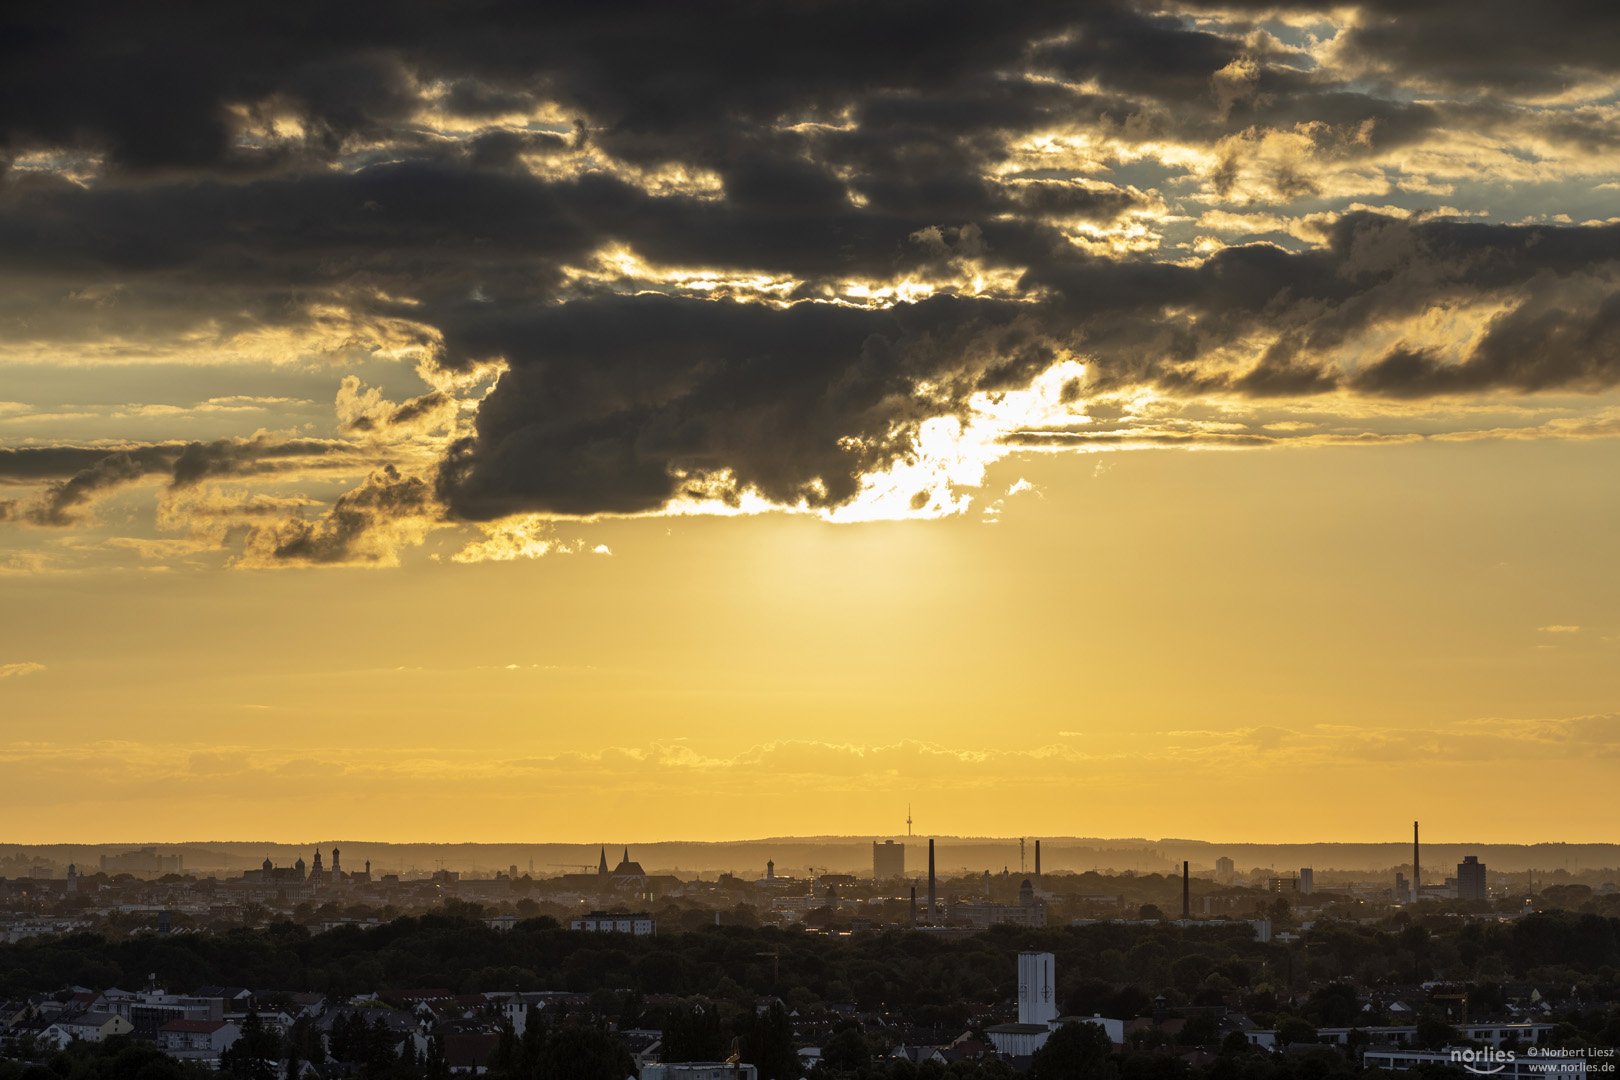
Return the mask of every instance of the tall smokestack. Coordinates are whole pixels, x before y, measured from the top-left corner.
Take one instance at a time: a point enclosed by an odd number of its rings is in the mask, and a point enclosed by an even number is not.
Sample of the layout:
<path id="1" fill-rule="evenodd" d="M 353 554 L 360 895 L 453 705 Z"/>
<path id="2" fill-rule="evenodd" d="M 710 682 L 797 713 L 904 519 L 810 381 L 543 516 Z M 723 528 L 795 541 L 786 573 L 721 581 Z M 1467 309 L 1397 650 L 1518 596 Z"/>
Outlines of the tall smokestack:
<path id="1" fill-rule="evenodd" d="M 1421 882 L 1419 856 L 1419 823 L 1414 821 L 1414 869 L 1412 886 L 1413 894 L 1412 898 L 1414 903 L 1420 899 L 1421 893 Z"/>
<path id="2" fill-rule="evenodd" d="M 928 917 L 932 920 L 936 907 L 935 847 L 933 838 L 929 838 L 928 869 L 928 884 L 927 907 Z"/>
<path id="3" fill-rule="evenodd" d="M 1035 842 L 1034 869 L 1036 884 L 1039 885 L 1041 877 L 1041 842 L 1038 838 Z"/>
<path id="4" fill-rule="evenodd" d="M 1183 861 L 1183 896 L 1182 919 L 1190 919 L 1190 878 L 1189 861 Z"/>

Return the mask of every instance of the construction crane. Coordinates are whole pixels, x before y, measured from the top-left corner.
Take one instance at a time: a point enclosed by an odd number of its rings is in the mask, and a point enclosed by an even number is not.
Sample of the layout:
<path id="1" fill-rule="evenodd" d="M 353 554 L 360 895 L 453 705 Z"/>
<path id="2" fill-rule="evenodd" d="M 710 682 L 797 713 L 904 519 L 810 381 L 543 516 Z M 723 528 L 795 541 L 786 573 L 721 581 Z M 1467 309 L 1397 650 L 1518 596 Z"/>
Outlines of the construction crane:
<path id="1" fill-rule="evenodd" d="M 1459 1023 L 1465 1027 L 1468 1023 L 1468 995 L 1464 993 L 1438 993 L 1429 995 L 1431 1000 L 1442 1001 L 1459 1001 L 1460 1009 Z"/>

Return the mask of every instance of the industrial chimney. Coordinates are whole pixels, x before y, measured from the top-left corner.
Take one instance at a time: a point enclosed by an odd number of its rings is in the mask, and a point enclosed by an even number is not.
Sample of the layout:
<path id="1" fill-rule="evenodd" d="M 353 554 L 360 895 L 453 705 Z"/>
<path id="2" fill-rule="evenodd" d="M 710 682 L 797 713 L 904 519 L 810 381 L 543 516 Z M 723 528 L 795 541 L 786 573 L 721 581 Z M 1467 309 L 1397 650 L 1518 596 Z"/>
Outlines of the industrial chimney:
<path id="1" fill-rule="evenodd" d="M 1034 869 L 1035 877 L 1037 886 L 1041 883 L 1041 842 L 1038 838 L 1035 842 Z"/>
<path id="2" fill-rule="evenodd" d="M 930 837 L 928 852 L 928 882 L 927 911 L 930 922 L 932 922 L 936 908 L 935 846 L 934 839 Z"/>
<path id="3" fill-rule="evenodd" d="M 1412 890 L 1412 899 L 1415 904 L 1421 897 L 1421 882 L 1419 858 L 1419 823 L 1414 820 L 1414 858 Z"/>
<path id="4" fill-rule="evenodd" d="M 1183 896 L 1182 919 L 1190 919 L 1190 880 L 1189 861 L 1183 861 Z"/>

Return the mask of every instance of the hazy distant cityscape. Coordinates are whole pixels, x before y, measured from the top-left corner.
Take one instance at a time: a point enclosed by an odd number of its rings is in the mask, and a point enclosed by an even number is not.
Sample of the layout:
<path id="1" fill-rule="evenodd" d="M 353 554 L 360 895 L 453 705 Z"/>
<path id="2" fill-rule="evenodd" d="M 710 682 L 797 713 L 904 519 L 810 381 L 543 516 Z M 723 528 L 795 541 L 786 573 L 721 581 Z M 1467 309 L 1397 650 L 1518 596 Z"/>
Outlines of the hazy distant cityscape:
<path id="1" fill-rule="evenodd" d="M 1411 845 L 1212 846 L 1179 840 L 1145 844 L 1067 839 L 889 838 L 865 840 L 787 838 L 726 844 L 659 844 L 609 850 L 606 845 L 461 845 L 449 847 L 362 844 L 302 850 L 284 845 L 225 844 L 17 848 L 0 857 L 0 885 L 9 901 L 0 932 L 7 941 L 46 932 L 148 923 L 159 917 L 167 929 L 259 924 L 281 913 L 327 928 L 351 921 L 371 922 L 455 900 L 488 906 L 492 918 L 545 916 L 566 920 L 613 899 L 659 909 L 689 927 L 693 910 L 747 911 L 750 924 L 831 924 L 842 911 L 869 927 L 919 925 L 910 893 L 922 888 L 922 925 L 983 929 L 1002 922 L 1032 925 L 1118 917 L 1127 908 L 1158 904 L 1187 917 L 1233 917 L 1269 897 L 1286 897 L 1295 909 L 1371 919 L 1420 900 L 1441 903 L 1460 914 L 1514 916 L 1542 907 L 1607 910 L 1616 894 L 1620 848 L 1601 845 L 1431 845 L 1424 860 L 1416 835 Z M 1407 860 L 1383 867 L 1346 865 L 1399 853 Z M 1173 886 L 1184 877 L 1187 909 L 1182 912 Z M 524 861 L 490 869 L 490 861 L 525 855 Z M 683 858 L 688 868 L 650 861 Z M 255 866 L 244 852 L 267 851 Z"/>
<path id="2" fill-rule="evenodd" d="M 462 1073 L 539 1077 L 544 1046 L 571 1046 L 567 1058 L 612 1060 L 646 1078 L 728 1076 L 1000 1076 L 1028 1072 L 1057 1055 L 1137 1055 L 1207 1075 L 1224 1056 L 1259 1055 L 1277 1077 L 1362 1069 L 1451 1070 L 1453 1053 L 1582 1047 L 1620 1032 L 1620 893 L 1601 846 L 1571 848 L 1576 868 L 1506 869 L 1532 856 L 1547 862 L 1562 846 L 1422 845 L 1415 834 L 1405 862 L 1375 870 L 1327 865 L 1251 865 L 1260 846 L 1196 846 L 1244 853 L 1171 869 L 1072 868 L 1079 859 L 1162 864 L 1191 842 L 1113 845 L 1069 839 L 851 838 L 655 846 L 693 860 L 777 850 L 797 861 L 718 871 L 644 865 L 640 848 L 481 845 L 447 849 L 361 844 L 288 850 L 233 872 L 224 868 L 247 844 L 82 847 L 71 851 L 15 849 L 0 857 L 0 994 L 7 995 L 0 1049 L 24 1061 L 54 1052 L 90 1068 L 97 1054 L 158 1054 L 175 1069 L 222 1068 L 237 1075 L 434 1077 Z M 929 991 L 914 964 L 950 963 L 947 984 L 972 976 L 950 993 Z M 1325 863 L 1366 856 L 1369 848 L 1309 847 Z M 535 855 L 490 871 L 480 860 L 525 849 Z M 542 863 L 541 858 L 585 852 L 592 861 Z M 1583 1058 L 1570 1070 L 1602 1072 L 1602 1062 Z M 1001 865 L 961 866 L 992 853 Z"/>

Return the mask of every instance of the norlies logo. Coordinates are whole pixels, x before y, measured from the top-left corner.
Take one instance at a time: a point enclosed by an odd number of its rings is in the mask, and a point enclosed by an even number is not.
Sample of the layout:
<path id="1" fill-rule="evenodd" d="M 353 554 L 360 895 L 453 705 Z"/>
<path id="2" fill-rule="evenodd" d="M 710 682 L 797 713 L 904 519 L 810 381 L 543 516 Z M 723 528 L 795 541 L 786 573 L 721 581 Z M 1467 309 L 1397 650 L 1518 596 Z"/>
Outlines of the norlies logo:
<path id="1" fill-rule="evenodd" d="M 1516 1060 L 1516 1052 L 1491 1049 L 1469 1049 L 1451 1049 L 1450 1054 L 1451 1061 L 1460 1065 L 1469 1072 L 1479 1075 L 1494 1075 L 1502 1072 Z"/>

